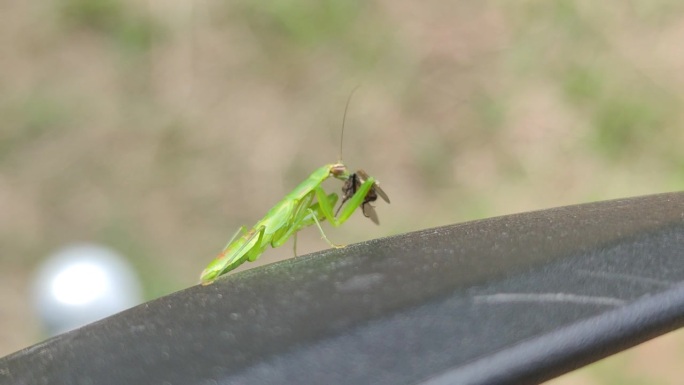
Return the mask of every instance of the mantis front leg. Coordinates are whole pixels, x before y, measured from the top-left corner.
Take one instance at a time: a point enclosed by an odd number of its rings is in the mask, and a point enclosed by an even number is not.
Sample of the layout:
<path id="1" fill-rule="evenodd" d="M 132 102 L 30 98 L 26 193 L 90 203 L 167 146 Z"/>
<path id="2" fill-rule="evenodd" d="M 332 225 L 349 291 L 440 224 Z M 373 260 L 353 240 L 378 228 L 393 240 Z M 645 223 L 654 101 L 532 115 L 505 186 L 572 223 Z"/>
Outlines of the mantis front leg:
<path id="1" fill-rule="evenodd" d="M 346 205 L 342 210 L 338 217 L 335 217 L 333 213 L 334 207 L 334 202 L 331 204 L 326 198 L 325 191 L 320 186 L 315 189 L 319 204 L 319 210 L 324 216 L 333 226 L 338 227 L 348 219 L 358 207 L 362 205 L 366 196 L 375 183 L 375 179 L 373 177 L 369 177 L 359 188 L 353 196 L 348 200 Z"/>
<path id="2" fill-rule="evenodd" d="M 309 225 L 312 218 L 321 233 L 323 239 L 333 248 L 342 248 L 344 245 L 332 243 L 327 237 L 320 224 L 318 217 L 322 215 L 325 218 L 334 226 L 337 227 L 343 223 L 351 216 L 355 209 L 362 205 L 367 194 L 374 184 L 374 179 L 371 177 L 361 186 L 350 200 L 340 216 L 336 218 L 333 213 L 333 209 L 338 197 L 333 193 L 327 196 L 323 189 L 319 186 L 314 189 L 318 200 L 318 207 L 314 206 L 308 209 L 310 215 L 302 219 L 300 226 Z"/>

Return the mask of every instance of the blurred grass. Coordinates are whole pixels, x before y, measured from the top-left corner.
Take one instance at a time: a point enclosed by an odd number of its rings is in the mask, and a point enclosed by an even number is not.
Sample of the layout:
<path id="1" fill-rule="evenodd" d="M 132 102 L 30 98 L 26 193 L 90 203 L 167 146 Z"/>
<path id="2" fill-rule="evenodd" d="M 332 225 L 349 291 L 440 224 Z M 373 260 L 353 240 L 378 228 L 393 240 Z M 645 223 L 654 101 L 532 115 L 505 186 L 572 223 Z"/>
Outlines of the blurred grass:
<path id="1" fill-rule="evenodd" d="M 0 282 L 8 307 L 5 329 L 14 335 L 0 335 L 0 352 L 8 353 L 34 342 L 38 336 L 27 301 L 31 272 L 51 252 L 72 241 L 100 242 L 126 254 L 141 273 L 148 299 L 197 283 L 197 275 L 239 225 L 250 225 L 317 166 L 337 160 L 341 117 L 348 92 L 360 83 L 347 117 L 343 158 L 352 168 L 362 167 L 381 180 L 393 203 L 376 207 L 383 225 L 377 228 L 362 217 L 328 233 L 335 242 L 347 243 L 466 220 L 561 205 L 684 189 L 684 132 L 681 125 L 684 5 L 674 0 L 618 2 L 562 1 L 389 3 L 385 2 L 284 0 L 263 4 L 249 0 L 192 2 L 55 0 L 45 3 L 8 2 L 0 6 L 0 91 Z M 607 364 L 606 377 L 591 368 L 577 373 L 595 383 L 640 382 L 638 373 L 622 377 L 620 360 Z M 326 247 L 314 230 L 300 233 L 300 254 Z M 267 252 L 255 265 L 291 257 L 289 246 Z M 675 357 L 682 358 L 682 336 L 677 337 Z"/>
<path id="2" fill-rule="evenodd" d="M 101 37 L 115 43 L 116 49 L 133 54 L 148 52 L 152 47 L 153 42 L 160 39 L 162 35 L 161 27 L 142 9 L 128 5 L 118 0 L 100 0 L 96 1 L 84 0 L 58 0 L 56 4 L 55 13 L 57 17 L 57 21 L 61 27 L 68 30 Z"/>

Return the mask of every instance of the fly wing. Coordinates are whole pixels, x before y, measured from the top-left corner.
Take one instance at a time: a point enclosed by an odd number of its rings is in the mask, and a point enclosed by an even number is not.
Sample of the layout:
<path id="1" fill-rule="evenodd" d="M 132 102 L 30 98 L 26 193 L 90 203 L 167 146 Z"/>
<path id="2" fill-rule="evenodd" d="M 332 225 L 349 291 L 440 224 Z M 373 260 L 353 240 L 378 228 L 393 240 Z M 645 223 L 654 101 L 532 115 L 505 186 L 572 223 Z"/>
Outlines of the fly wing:
<path id="1" fill-rule="evenodd" d="M 388 196 L 380 187 L 378 182 L 376 181 L 373 188 L 374 188 L 376 192 L 385 202 L 390 203 L 390 200 Z"/>
<path id="2" fill-rule="evenodd" d="M 371 204 L 367 203 L 362 205 L 362 210 L 363 214 L 377 225 L 379 225 L 379 219 L 376 212 Z"/>
<path id="3" fill-rule="evenodd" d="M 379 183 L 377 180 L 374 184 L 373 189 L 385 202 L 390 203 L 390 200 L 387 194 L 380 188 Z M 358 176 L 361 182 L 362 183 L 369 178 L 369 175 L 363 170 L 358 170 L 356 173 Z"/>

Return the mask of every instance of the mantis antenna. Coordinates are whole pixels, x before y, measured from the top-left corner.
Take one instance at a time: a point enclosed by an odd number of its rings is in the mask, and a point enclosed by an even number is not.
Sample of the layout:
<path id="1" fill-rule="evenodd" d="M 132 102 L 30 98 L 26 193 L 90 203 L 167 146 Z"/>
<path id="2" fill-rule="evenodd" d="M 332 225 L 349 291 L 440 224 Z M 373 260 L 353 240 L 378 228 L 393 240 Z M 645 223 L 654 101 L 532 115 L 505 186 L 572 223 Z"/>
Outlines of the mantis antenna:
<path id="1" fill-rule="evenodd" d="M 345 124 L 347 111 L 351 100 L 354 93 L 360 86 L 361 85 L 357 85 L 351 92 L 349 95 L 346 103 L 344 112 L 343 116 L 341 133 L 340 140 L 339 162 L 337 163 L 342 163 L 343 147 L 343 139 Z"/>

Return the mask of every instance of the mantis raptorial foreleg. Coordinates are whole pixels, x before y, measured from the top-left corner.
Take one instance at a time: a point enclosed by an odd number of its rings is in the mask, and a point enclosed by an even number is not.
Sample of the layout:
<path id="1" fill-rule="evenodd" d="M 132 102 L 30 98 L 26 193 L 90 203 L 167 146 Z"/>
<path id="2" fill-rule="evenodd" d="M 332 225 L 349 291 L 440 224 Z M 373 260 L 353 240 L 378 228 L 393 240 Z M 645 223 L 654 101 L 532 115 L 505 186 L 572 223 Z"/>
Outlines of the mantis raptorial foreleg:
<path id="1" fill-rule="evenodd" d="M 341 212 L 336 218 L 333 212 L 334 207 L 334 203 L 332 204 L 326 200 L 321 198 L 326 192 L 320 187 L 315 188 L 320 205 L 320 209 L 325 217 L 333 226 L 337 227 L 344 223 L 363 202 L 366 195 L 370 190 L 375 182 L 375 180 L 371 177 L 363 183 L 353 196 L 352 198 L 348 200 L 346 205 Z"/>
<path id="2" fill-rule="evenodd" d="M 350 199 L 341 216 L 335 217 L 333 213 L 334 206 L 338 198 L 336 194 L 332 194 L 325 196 L 325 192 L 321 187 L 317 187 L 315 190 L 319 203 L 317 208 L 313 207 L 309 209 L 309 216 L 305 218 L 298 227 L 309 226 L 312 218 L 320 232 L 323 239 L 332 247 L 337 248 L 341 248 L 346 245 L 336 244 L 329 240 L 322 228 L 318 218 L 320 216 L 328 220 L 333 226 L 338 227 L 348 219 L 356 208 L 363 203 L 366 194 L 373 185 L 374 180 L 370 180 L 360 187 L 356 194 Z M 334 196 L 334 200 L 330 198 Z"/>

